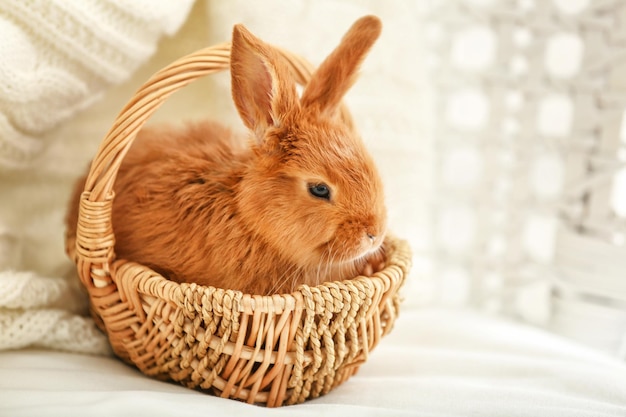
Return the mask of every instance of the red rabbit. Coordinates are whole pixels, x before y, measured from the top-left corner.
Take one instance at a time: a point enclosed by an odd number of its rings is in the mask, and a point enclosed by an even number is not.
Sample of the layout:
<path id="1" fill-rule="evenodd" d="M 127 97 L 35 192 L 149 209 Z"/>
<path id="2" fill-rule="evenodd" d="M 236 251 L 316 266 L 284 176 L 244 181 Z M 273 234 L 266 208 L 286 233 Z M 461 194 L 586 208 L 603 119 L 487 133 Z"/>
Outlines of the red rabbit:
<path id="1" fill-rule="evenodd" d="M 161 127 L 143 128 L 123 161 L 116 178 L 112 220 L 116 240 L 115 250 L 118 257 L 146 265 L 173 281 L 190 282 L 264 295 L 291 291 L 301 284 L 316 285 L 326 281 L 349 278 L 359 274 L 367 274 L 381 266 L 386 217 L 382 182 L 372 159 L 355 129 L 338 117 L 340 101 L 355 80 L 359 65 L 381 32 L 381 23 L 377 17 L 367 16 L 358 20 L 313 75 L 300 98 L 287 65 L 275 48 L 259 40 L 240 24 L 234 27 L 231 55 L 232 96 L 245 126 L 251 130 L 250 140 L 235 135 L 227 128 L 213 122 L 201 122 L 178 129 Z M 68 232 L 75 234 L 79 196 L 84 186 L 84 178 L 76 187 L 68 216 Z"/>

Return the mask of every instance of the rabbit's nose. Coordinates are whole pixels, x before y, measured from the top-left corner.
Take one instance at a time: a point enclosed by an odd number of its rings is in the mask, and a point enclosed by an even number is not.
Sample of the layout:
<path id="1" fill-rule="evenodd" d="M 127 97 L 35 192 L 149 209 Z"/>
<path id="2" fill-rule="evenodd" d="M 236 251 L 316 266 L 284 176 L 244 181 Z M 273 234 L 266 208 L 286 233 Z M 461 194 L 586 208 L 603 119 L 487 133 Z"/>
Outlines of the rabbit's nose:
<path id="1" fill-rule="evenodd" d="M 364 243 L 372 248 L 375 248 L 379 246 L 382 242 L 382 236 L 376 232 L 369 230 L 371 231 L 366 231 L 364 238 Z"/>

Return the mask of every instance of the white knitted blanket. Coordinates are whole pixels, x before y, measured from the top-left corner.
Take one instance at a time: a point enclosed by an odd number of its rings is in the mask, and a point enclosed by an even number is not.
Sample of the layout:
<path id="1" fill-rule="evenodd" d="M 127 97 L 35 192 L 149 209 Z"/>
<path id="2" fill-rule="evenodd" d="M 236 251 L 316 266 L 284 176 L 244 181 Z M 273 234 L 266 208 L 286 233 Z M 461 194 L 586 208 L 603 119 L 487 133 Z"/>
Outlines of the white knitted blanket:
<path id="1" fill-rule="evenodd" d="M 0 349 L 12 349 L 34 345 L 87 353 L 105 353 L 108 349 L 106 341 L 86 316 L 85 296 L 76 296 L 81 291 L 63 266 L 62 244 L 48 245 L 52 239 L 62 239 L 61 235 L 50 238 L 50 224 L 61 224 L 64 208 L 53 188 L 45 185 L 54 183 L 57 174 L 65 169 L 62 160 L 46 163 L 56 168 L 42 172 L 36 169 L 41 163 L 46 149 L 52 145 L 47 134 L 50 130 L 96 101 L 106 89 L 124 81 L 153 54 L 161 36 L 176 33 L 188 14 L 193 0 L 179 0 L 175 2 L 144 0 L 84 0 L 71 2 L 60 0 L 2 0 L 0 4 L 0 150 Z"/>

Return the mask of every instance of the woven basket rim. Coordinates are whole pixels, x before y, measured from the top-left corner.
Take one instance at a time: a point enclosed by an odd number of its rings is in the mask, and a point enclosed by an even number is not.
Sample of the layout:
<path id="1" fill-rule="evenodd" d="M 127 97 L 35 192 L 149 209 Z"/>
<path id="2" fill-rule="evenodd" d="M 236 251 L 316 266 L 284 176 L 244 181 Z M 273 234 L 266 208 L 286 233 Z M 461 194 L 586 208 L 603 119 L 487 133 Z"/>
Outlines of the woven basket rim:
<path id="1" fill-rule="evenodd" d="M 181 299 L 180 306 L 189 306 L 188 302 L 201 296 L 206 292 L 220 293 L 221 296 L 226 296 L 237 304 L 237 311 L 249 314 L 256 312 L 272 312 L 280 315 L 286 311 L 304 310 L 307 306 L 302 295 L 303 292 L 328 291 L 340 292 L 365 281 L 379 288 L 381 292 L 387 292 L 391 287 L 396 285 L 394 276 L 400 268 L 400 275 L 405 276 L 411 264 L 411 251 L 406 241 L 389 235 L 385 240 L 388 247 L 386 252 L 387 264 L 382 270 L 376 272 L 370 276 L 358 276 L 342 280 L 324 282 L 317 285 L 301 285 L 290 292 L 267 295 L 250 294 L 237 290 L 209 286 L 193 283 L 181 283 L 170 280 L 145 265 L 123 259 L 116 260 L 113 264 L 114 271 L 121 269 L 137 268 L 143 272 L 133 284 L 136 290 L 144 296 L 174 300 Z M 112 273 L 112 284 L 118 286 L 116 277 L 122 274 Z M 176 293 L 182 293 L 181 297 L 172 296 Z"/>

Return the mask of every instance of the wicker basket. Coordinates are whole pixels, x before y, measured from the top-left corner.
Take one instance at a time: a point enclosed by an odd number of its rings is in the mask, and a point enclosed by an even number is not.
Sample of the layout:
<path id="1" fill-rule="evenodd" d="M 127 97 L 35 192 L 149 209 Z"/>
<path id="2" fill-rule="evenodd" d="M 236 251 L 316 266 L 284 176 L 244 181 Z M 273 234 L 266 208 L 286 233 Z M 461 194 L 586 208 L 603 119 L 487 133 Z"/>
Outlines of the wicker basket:
<path id="1" fill-rule="evenodd" d="M 140 88 L 120 114 L 102 143 L 92 164 L 80 203 L 77 235 L 66 239 L 67 251 L 76 263 L 81 280 L 89 293 L 92 312 L 99 326 L 105 331 L 116 354 L 148 375 L 161 379 L 177 381 L 185 386 L 252 403 L 274 406 L 299 403 L 326 393 L 355 373 L 382 336 L 389 332 L 398 313 L 399 293 L 412 258 L 406 242 L 391 237 L 387 238 L 387 267 L 372 277 L 364 277 L 312 287 L 302 286 L 292 293 L 270 296 L 250 295 L 235 291 L 169 281 L 147 267 L 122 259 L 116 259 L 111 221 L 113 187 L 118 169 L 136 134 L 151 115 L 169 95 L 201 76 L 228 69 L 230 45 L 222 44 L 202 50 L 178 60 L 156 74 Z M 299 83 L 307 83 L 312 67 L 302 59 L 283 51 Z M 349 114 L 343 109 L 344 118 L 349 121 Z"/>

